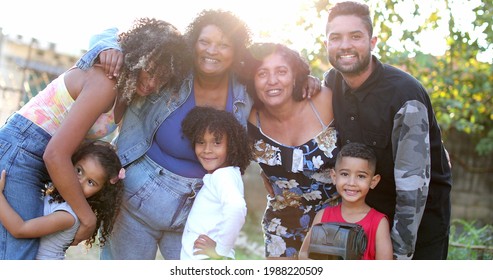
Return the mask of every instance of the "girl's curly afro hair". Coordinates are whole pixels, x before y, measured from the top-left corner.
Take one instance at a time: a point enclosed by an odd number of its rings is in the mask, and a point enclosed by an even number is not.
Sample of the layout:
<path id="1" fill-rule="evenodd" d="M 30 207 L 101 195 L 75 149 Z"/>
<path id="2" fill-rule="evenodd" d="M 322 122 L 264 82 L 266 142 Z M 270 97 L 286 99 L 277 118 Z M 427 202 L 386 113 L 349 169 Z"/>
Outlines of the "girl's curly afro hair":
<path id="1" fill-rule="evenodd" d="M 191 68 L 190 50 L 185 39 L 176 27 L 166 21 L 149 18 L 140 18 L 135 21 L 133 26 L 127 31 L 120 34 L 118 39 L 124 56 L 124 63 L 116 85 L 118 92 L 122 93 L 124 98 L 130 103 L 134 97 L 136 90 L 138 78 L 141 70 L 147 71 L 153 77 L 162 83 L 162 87 L 176 91 Z"/>
<path id="2" fill-rule="evenodd" d="M 226 161 L 229 166 L 238 166 L 242 175 L 253 159 L 252 147 L 247 136 L 246 128 L 242 126 L 232 113 L 223 110 L 219 110 L 211 107 L 203 107 L 197 106 L 192 109 L 185 118 L 182 123 L 182 129 L 183 133 L 190 141 L 193 148 L 198 140 L 203 139 L 204 135 L 207 131 L 220 139 L 223 135 L 227 135 L 227 156 Z"/>

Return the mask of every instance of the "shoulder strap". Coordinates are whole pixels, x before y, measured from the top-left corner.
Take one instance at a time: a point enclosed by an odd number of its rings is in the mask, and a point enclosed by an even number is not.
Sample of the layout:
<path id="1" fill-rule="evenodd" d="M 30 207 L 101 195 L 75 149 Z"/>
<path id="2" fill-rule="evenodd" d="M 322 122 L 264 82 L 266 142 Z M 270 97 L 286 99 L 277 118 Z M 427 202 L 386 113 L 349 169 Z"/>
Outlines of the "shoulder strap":
<path id="1" fill-rule="evenodd" d="M 328 127 L 331 125 L 329 124 L 330 125 L 325 125 L 320 116 L 319 113 L 316 108 L 315 105 L 314 105 L 312 100 L 309 100 L 309 104 L 311 105 L 312 109 L 316 116 L 322 126 L 324 130 Z"/>

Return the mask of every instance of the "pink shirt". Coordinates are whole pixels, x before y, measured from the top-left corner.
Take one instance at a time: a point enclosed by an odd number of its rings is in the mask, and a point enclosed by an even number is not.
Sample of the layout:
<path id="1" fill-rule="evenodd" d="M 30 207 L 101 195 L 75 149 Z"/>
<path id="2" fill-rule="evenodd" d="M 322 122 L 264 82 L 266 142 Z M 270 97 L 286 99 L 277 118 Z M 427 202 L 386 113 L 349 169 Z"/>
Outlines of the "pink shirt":
<path id="1" fill-rule="evenodd" d="M 24 106 L 17 112 L 42 128 L 52 136 L 60 126 L 70 110 L 75 101 L 68 92 L 64 80 L 65 73 L 62 73 L 59 77 L 54 80 L 43 90 L 34 97 Z M 117 126 L 114 120 L 113 109 L 108 112 L 101 115 L 86 135 L 85 139 L 90 140 L 100 139 L 110 134 L 116 130 Z"/>

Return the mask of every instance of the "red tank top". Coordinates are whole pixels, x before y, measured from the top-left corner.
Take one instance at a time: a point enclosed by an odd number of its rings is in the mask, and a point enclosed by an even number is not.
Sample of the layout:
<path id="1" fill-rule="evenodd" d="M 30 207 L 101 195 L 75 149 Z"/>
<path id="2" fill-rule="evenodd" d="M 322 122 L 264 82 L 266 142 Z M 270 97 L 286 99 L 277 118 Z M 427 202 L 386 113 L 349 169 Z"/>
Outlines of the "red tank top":
<path id="1" fill-rule="evenodd" d="M 367 215 L 361 220 L 356 223 L 362 226 L 367 236 L 367 247 L 363 257 L 364 260 L 375 260 L 376 246 L 375 247 L 376 234 L 379 224 L 382 218 L 387 218 L 384 214 L 379 212 L 373 208 L 371 208 Z M 342 216 L 341 211 L 341 204 L 333 207 L 328 207 L 323 210 L 324 212 L 322 217 L 321 222 L 343 222 L 347 223 Z"/>

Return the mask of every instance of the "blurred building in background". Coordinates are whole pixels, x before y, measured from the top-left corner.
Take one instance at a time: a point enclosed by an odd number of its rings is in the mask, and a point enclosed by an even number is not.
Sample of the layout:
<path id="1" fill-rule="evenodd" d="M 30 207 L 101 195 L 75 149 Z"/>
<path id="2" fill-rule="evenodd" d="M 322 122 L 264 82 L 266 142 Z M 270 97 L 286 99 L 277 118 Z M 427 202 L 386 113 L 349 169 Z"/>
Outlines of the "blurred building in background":
<path id="1" fill-rule="evenodd" d="M 18 109 L 47 85 L 53 79 L 67 69 L 74 65 L 79 57 L 58 52 L 54 43 L 44 42 L 35 38 L 27 38 L 21 35 L 4 34 L 0 26 L 0 123 L 3 123 L 10 114 Z"/>

